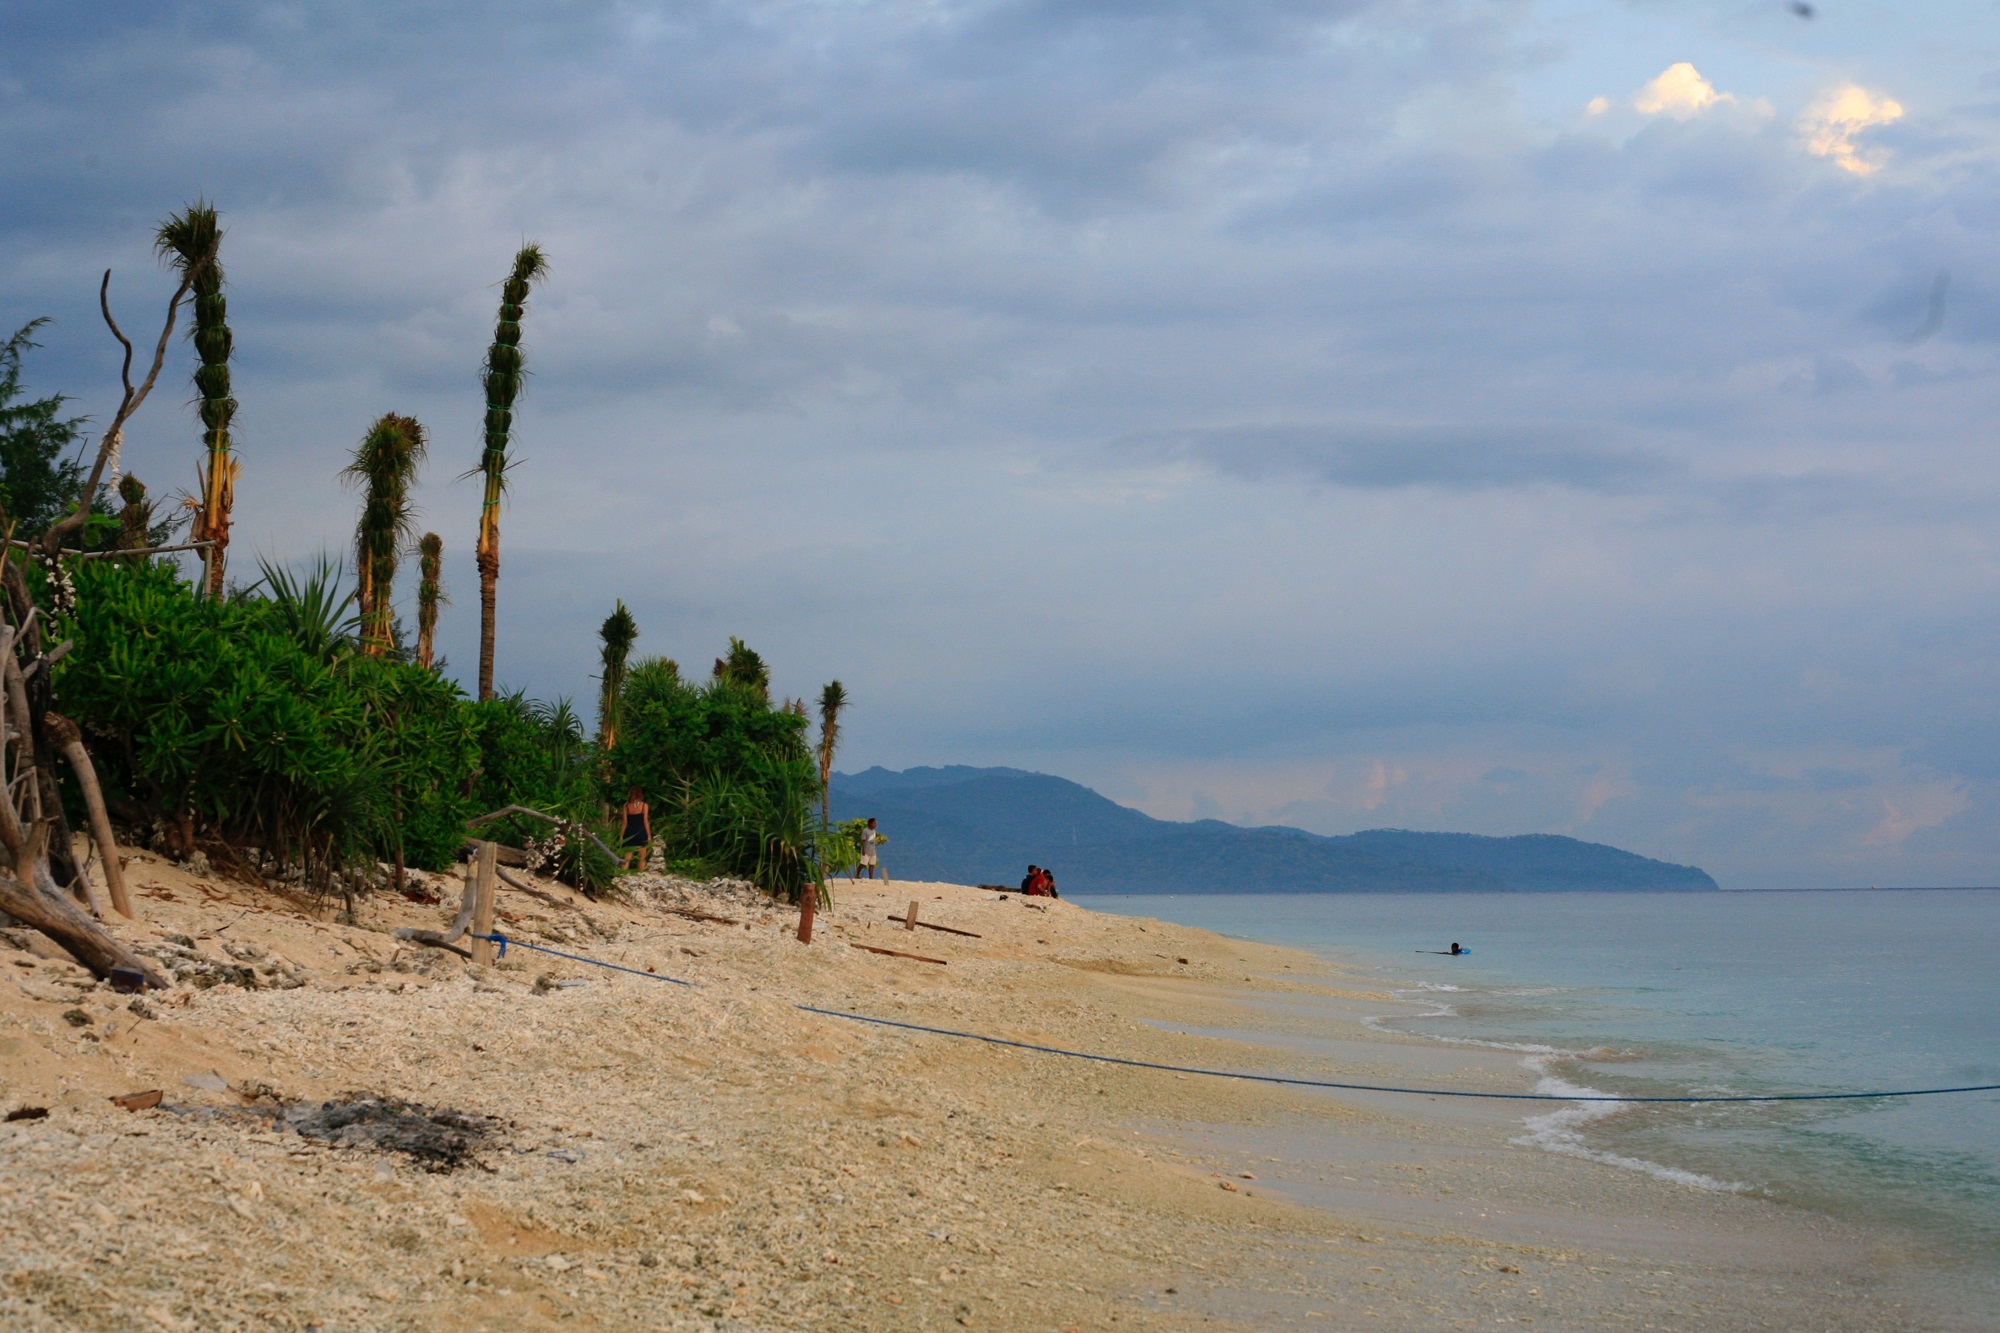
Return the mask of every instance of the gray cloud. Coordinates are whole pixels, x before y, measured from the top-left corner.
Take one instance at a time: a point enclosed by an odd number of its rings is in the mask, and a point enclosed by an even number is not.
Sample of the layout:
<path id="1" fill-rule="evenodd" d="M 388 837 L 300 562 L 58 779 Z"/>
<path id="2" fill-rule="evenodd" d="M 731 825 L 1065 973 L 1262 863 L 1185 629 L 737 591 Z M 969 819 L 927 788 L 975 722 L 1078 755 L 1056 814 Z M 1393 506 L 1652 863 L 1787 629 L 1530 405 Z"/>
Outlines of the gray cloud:
<path id="1" fill-rule="evenodd" d="M 1992 879 L 2000 781 L 1972 738 L 1989 732 L 2000 477 L 1991 458 L 2000 172 L 1977 62 L 1936 56 L 1921 19 L 1900 18 L 1867 46 L 1779 59 L 1734 5 L 1608 7 L 1584 28 L 1520 6 L 1333 0 L 861 3 L 575 0 L 559 5 L 29 4 L 13 6 L 0 62 L 0 322 L 59 316 L 28 377 L 102 414 L 115 369 L 91 304 L 103 266 L 128 324 L 144 325 L 167 291 L 145 242 L 152 221 L 197 192 L 225 207 L 242 404 L 241 548 L 285 557 L 344 546 L 353 504 L 332 477 L 367 421 L 393 407 L 430 424 L 436 465 L 420 500 L 447 543 L 446 651 L 473 660 L 472 493 L 448 480 L 477 454 L 476 368 L 506 255 L 531 234 L 556 258 L 530 309 L 516 489 L 506 517 L 501 675 L 542 693 L 588 694 L 591 631 L 614 596 L 639 612 L 643 648 L 703 663 L 735 632 L 765 649 L 792 694 L 839 675 L 857 693 L 853 762 L 1002 762 L 1067 771 L 1170 813 L 1291 811 L 1330 830 L 1392 820 L 1503 831 L 1554 826 L 1705 864 L 1733 881 Z M 1863 181 L 1802 150 L 1791 119 L 1822 87 L 1853 78 L 1908 102 L 1887 169 Z M 1625 98 L 1669 61 L 1726 48 L 1734 109 L 1681 122 L 1583 115 L 1585 97 Z M 127 462 L 159 490 L 186 483 L 196 453 L 182 360 L 129 436 Z M 1937 270 L 1953 273 L 1947 318 L 1921 346 L 1903 343 Z M 1366 799 L 1346 782 L 1380 762 L 1386 786 Z"/>
<path id="2" fill-rule="evenodd" d="M 1681 471 L 1657 453 L 1609 446 L 1603 439 L 1611 432 L 1555 423 L 1537 427 L 1315 423 L 1216 427 L 1128 436 L 1112 445 L 1116 455 L 1137 460 L 1194 461 L 1249 480 L 1298 477 L 1329 485 L 1371 489 L 1429 487 L 1460 492 L 1552 485 L 1605 493 L 1649 488 Z"/>

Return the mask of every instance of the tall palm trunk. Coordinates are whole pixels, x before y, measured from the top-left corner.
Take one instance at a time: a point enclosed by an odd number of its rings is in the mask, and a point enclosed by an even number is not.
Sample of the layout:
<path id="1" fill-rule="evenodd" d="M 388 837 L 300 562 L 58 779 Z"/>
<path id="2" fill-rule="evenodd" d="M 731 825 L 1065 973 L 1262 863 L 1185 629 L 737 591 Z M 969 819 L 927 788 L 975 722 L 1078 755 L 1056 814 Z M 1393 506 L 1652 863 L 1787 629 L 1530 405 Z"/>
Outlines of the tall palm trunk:
<path id="1" fill-rule="evenodd" d="M 824 686 L 819 700 L 821 727 L 819 751 L 819 775 L 822 792 L 822 823 L 830 826 L 830 778 L 835 751 L 839 736 L 839 716 L 848 701 L 843 686 L 836 680 Z"/>
<path id="2" fill-rule="evenodd" d="M 440 606 L 447 600 L 442 593 L 442 539 L 437 533 L 426 533 L 419 542 L 420 578 L 417 603 L 418 629 L 416 660 L 421 667 L 428 669 L 433 665 L 434 634 Z"/>
<path id="3" fill-rule="evenodd" d="M 524 358 L 520 348 L 520 323 L 531 285 L 546 273 L 547 260 L 538 246 L 530 243 L 517 252 L 510 274 L 504 282 L 494 338 L 487 357 L 483 378 L 487 401 L 484 423 L 484 446 L 478 470 L 485 480 L 475 559 L 480 575 L 481 622 L 478 697 L 482 701 L 494 698 L 495 609 L 500 560 L 499 506 L 505 487 L 513 406 L 524 383 Z"/>
<path id="4" fill-rule="evenodd" d="M 241 467 L 233 455 L 231 425 L 238 404 L 231 394 L 230 360 L 233 350 L 219 249 L 223 234 L 216 209 L 199 199 L 161 224 L 156 234 L 156 250 L 191 282 L 195 315 L 190 332 L 200 362 L 192 378 L 199 396 L 206 455 L 198 474 L 200 494 L 191 539 L 213 543 L 200 552 L 206 567 L 205 587 L 212 598 L 222 594 L 233 507 L 233 488 Z"/>
<path id="5" fill-rule="evenodd" d="M 620 718 L 619 710 L 627 659 L 638 634 L 635 620 L 620 599 L 600 628 L 600 638 L 602 643 L 599 715 L 600 729 L 599 742 L 601 751 L 607 756 L 615 743 Z"/>
<path id="6" fill-rule="evenodd" d="M 389 412 L 377 420 L 364 438 L 343 475 L 360 483 L 364 489 L 363 507 L 356 534 L 357 596 L 362 646 L 369 655 L 384 656 L 393 646 L 393 584 L 399 556 L 411 528 L 410 490 L 426 448 L 425 429 L 414 419 Z"/>

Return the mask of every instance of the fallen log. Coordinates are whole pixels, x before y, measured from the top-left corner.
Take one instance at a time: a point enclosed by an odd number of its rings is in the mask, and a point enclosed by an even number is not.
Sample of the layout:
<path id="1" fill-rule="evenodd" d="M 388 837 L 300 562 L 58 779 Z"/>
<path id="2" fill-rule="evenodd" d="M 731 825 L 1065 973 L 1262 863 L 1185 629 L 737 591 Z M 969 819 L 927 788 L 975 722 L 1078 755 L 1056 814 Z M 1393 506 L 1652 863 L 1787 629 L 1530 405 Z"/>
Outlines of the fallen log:
<path id="1" fill-rule="evenodd" d="M 171 984 L 157 967 L 132 952 L 88 916 L 54 882 L 45 862 L 37 858 L 33 864 L 31 886 L 12 875 L 0 871 L 0 910 L 42 933 L 63 947 L 99 979 L 108 979 L 113 969 L 120 966 L 138 969 L 150 986 L 163 989 Z"/>

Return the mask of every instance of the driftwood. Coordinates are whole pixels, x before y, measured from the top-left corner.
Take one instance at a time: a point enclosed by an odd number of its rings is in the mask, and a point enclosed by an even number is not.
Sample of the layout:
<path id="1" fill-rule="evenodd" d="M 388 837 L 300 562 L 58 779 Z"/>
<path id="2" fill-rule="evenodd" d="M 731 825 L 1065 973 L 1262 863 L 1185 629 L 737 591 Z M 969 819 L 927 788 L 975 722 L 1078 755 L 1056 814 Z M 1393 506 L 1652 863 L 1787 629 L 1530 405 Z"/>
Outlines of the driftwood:
<path id="1" fill-rule="evenodd" d="M 911 920 L 903 916 L 892 914 L 887 919 L 892 922 L 905 925 L 906 929 L 911 926 L 978 939 L 984 936 L 974 932 L 918 920 Z"/>
<path id="2" fill-rule="evenodd" d="M 499 878 L 511 887 L 547 903 L 573 911 L 588 918 L 588 914 L 582 907 L 521 881 L 503 869 L 495 868 Z M 500 848 L 503 852 L 508 849 Z"/>
<path id="3" fill-rule="evenodd" d="M 948 965 L 946 960 L 850 941 L 852 947 L 876 954 L 942 965 Z"/>
<path id="4" fill-rule="evenodd" d="M 62 752 L 77 774 L 116 909 L 130 916 L 131 908 L 101 792 L 79 730 L 53 709 L 53 666 L 75 646 L 70 641 L 45 651 L 37 606 L 14 548 L 11 526 L 0 513 L 0 599 L 12 625 L 0 627 L 0 812 L 0 840 L 7 854 L 0 869 L 0 912 L 37 930 L 59 944 L 98 977 L 107 979 L 115 969 L 130 969 L 155 988 L 169 985 L 165 976 L 116 939 L 66 895 L 64 884 L 95 912 L 89 875 L 74 857 L 53 756 Z M 181 307 L 203 266 L 196 264 L 183 273 L 169 304 L 148 372 L 137 386 L 132 379 L 134 348 L 111 314 L 108 270 L 100 287 L 100 308 L 108 328 L 125 351 L 121 368 L 122 398 L 103 434 L 73 509 L 28 546 L 44 559 L 60 560 L 64 537 L 81 527 L 92 510 L 105 474 L 118 452 L 125 426 L 156 385 Z"/>
<path id="5" fill-rule="evenodd" d="M 662 908 L 658 910 L 698 921 L 724 924 L 733 926 L 740 924 L 738 919 L 687 908 Z"/>
<path id="6" fill-rule="evenodd" d="M 0 873 L 0 910 L 56 941 L 99 978 L 107 978 L 115 967 L 130 967 L 142 973 L 149 985 L 163 989 L 170 984 L 157 968 L 120 943 L 74 904 L 49 876 L 46 859 L 32 856 L 31 885 L 26 885 L 13 874 Z M 39 824 L 23 850 L 35 852 L 47 828 Z"/>
<path id="7" fill-rule="evenodd" d="M 136 916 L 125 884 L 108 813 L 92 762 L 83 744 L 80 730 L 67 718 L 52 712 L 45 715 L 44 729 L 69 762 L 82 792 L 114 909 L 129 919 Z"/>
<path id="8" fill-rule="evenodd" d="M 476 903 L 476 876 L 469 866 L 459 912 L 449 932 L 412 928 L 398 928 L 393 932 L 394 937 L 433 947 L 451 948 L 451 942 L 463 936 L 470 926 Z M 470 953 L 453 948 L 452 952 L 458 952 L 470 959 Z"/>
<path id="9" fill-rule="evenodd" d="M 552 825 L 574 823 L 525 806 L 513 804 L 491 813 L 467 821 L 467 828 L 474 828 L 510 815 L 524 815 L 541 820 Z M 620 855 L 589 830 L 578 825 L 579 830 L 607 856 L 614 860 L 623 860 Z"/>
<path id="10" fill-rule="evenodd" d="M 212 539 L 160 547 L 89 551 L 66 549 L 61 553 L 64 558 L 82 560 L 116 558 L 139 558 L 204 549 L 217 544 Z M 8 544 L 17 549 L 34 549 L 40 544 L 13 538 Z"/>
<path id="11" fill-rule="evenodd" d="M 434 948 L 453 953 L 469 961 L 474 960 L 471 951 L 437 938 L 429 938 L 437 932 L 420 931 L 404 936 L 400 930 L 399 935 L 420 946 Z"/>

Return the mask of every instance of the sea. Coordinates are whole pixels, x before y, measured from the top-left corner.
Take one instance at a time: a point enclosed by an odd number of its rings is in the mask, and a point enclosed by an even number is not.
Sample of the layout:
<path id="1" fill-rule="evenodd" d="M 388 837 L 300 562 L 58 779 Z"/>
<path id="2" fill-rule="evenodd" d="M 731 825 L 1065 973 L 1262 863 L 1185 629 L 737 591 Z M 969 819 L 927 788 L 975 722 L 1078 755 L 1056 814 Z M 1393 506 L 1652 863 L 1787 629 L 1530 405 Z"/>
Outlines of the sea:
<path id="1" fill-rule="evenodd" d="M 1651 893 L 1094 895 L 1077 899 L 1094 910 L 1163 919 L 1238 937 L 1301 948 L 1372 974 L 1401 1000 L 1369 1023 L 1418 1038 L 1519 1052 L 1525 1089 L 1560 1095 L 1670 1096 L 1869 1092 L 2000 1083 L 2000 890 Z M 2000 1265 L 2000 1091 L 1846 1101 L 1675 1106 L 1587 1101 L 1524 1107 L 1515 1144 L 1647 1173 L 1677 1188 L 1750 1193 L 1871 1224 L 1920 1233 L 1950 1252 Z M 1428 953 L 1456 942 L 1472 952 L 1459 958 Z"/>

